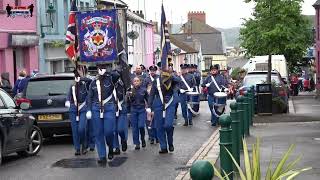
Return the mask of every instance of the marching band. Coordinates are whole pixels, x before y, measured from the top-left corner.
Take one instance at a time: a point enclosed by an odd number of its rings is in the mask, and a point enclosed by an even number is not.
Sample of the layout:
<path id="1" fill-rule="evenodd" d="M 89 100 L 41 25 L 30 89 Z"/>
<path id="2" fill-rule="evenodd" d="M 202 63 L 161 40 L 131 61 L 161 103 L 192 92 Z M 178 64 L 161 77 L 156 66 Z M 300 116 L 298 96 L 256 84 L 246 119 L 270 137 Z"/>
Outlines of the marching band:
<path id="1" fill-rule="evenodd" d="M 105 164 L 107 159 L 112 160 L 114 156 L 126 151 L 128 147 L 127 143 L 129 122 L 132 128 L 132 137 L 135 150 L 146 147 L 146 130 L 150 144 L 155 144 L 159 143 L 160 149 L 159 153 L 164 154 L 174 151 L 174 145 L 173 138 L 177 107 L 180 104 L 184 121 L 183 126 L 193 126 L 192 118 L 199 113 L 201 73 L 197 69 L 197 65 L 181 64 L 181 73 L 176 73 L 171 64 L 166 68 L 158 67 L 154 65 L 149 67 L 149 71 L 143 71 L 144 67 L 140 66 L 136 67 L 136 72 L 130 75 L 131 81 L 131 88 L 126 89 L 123 81 L 121 78 L 121 69 L 115 70 L 105 64 L 97 64 L 98 74 L 92 81 L 80 76 L 78 70 L 74 70 L 75 78 L 75 82 L 70 88 L 67 98 L 66 105 L 69 109 L 72 128 L 73 141 L 76 155 L 86 154 L 87 150 L 94 151 L 96 145 L 99 159 L 98 164 Z M 211 122 L 212 126 L 216 126 L 218 117 L 222 114 L 221 107 L 224 108 L 227 98 L 224 89 L 227 85 L 223 77 L 219 73 L 219 67 L 216 65 L 210 67 L 210 71 L 207 77 L 203 81 L 201 85 L 204 88 L 208 88 L 208 103 L 211 113 Z"/>

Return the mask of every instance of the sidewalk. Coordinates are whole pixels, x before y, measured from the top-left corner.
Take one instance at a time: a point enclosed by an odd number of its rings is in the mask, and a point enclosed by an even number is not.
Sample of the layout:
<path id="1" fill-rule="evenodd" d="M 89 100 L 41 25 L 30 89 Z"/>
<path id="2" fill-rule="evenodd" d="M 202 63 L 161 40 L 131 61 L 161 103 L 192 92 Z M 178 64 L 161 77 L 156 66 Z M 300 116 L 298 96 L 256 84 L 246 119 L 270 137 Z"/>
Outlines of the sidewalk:
<path id="1" fill-rule="evenodd" d="M 296 147 L 291 156 L 291 160 L 302 154 L 302 157 L 296 168 L 312 167 L 313 169 L 304 173 L 295 179 L 319 180 L 320 174 L 320 113 L 320 102 L 314 99 L 312 92 L 307 94 L 301 94 L 300 96 L 292 97 L 292 104 L 295 108 L 295 112 L 288 114 L 284 114 L 269 116 L 255 116 L 254 121 L 254 126 L 250 130 L 251 136 L 247 138 L 247 142 L 251 150 L 251 148 L 253 143 L 255 143 L 258 136 L 261 140 L 261 171 L 263 175 L 265 175 L 271 156 L 273 160 L 273 168 L 277 164 L 282 156 L 287 150 L 291 144 L 295 144 Z M 189 170 L 193 162 L 204 159 L 211 161 L 218 169 L 220 165 L 219 158 L 219 133 L 215 132 L 212 136 L 196 154 L 193 159 L 188 162 L 187 167 L 188 169 L 180 172 L 176 179 L 177 180 L 189 180 L 190 178 Z M 241 155 L 241 162 L 243 159 L 243 155 Z"/>

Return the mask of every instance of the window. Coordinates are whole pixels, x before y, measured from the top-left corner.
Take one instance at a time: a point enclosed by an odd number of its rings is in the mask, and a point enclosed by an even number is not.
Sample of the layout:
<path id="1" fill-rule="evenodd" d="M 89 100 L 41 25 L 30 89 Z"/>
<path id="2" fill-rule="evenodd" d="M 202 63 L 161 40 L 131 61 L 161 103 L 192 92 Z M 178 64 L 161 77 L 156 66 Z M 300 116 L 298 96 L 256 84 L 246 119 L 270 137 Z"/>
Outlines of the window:
<path id="1" fill-rule="evenodd" d="M 52 4 L 56 10 L 56 12 L 51 15 L 52 18 L 50 19 L 50 15 L 46 13 L 46 18 L 45 16 L 46 22 L 43 24 L 51 25 L 51 19 L 52 19 L 53 24 L 53 28 L 49 27 L 45 28 L 46 35 L 47 34 L 57 34 L 58 32 L 58 20 L 57 15 L 58 11 L 57 6 L 57 0 L 46 0 L 45 7 L 45 8 L 49 7 L 50 4 L 52 3 Z"/>
<path id="2" fill-rule="evenodd" d="M 80 9 L 84 9 L 84 2 L 81 2 L 80 0 Z"/>
<path id="3" fill-rule="evenodd" d="M 87 10 L 88 10 L 90 5 L 89 4 L 87 1 L 85 4 Z"/>
<path id="4" fill-rule="evenodd" d="M 52 80 L 53 79 L 34 81 L 30 81 L 27 87 L 26 92 L 26 97 L 29 98 L 37 97 L 42 96 L 47 96 L 51 94 L 67 95 L 69 89 L 73 82 L 73 78 L 60 78 L 62 79 L 58 79 Z"/>
<path id="5" fill-rule="evenodd" d="M 205 66 L 205 70 L 210 70 L 210 66 L 212 65 L 212 57 L 206 57 L 204 58 Z"/>
<path id="6" fill-rule="evenodd" d="M 15 0 L 15 6 L 21 6 L 21 0 Z"/>
<path id="7" fill-rule="evenodd" d="M 7 108 L 12 109 L 16 108 L 16 105 L 12 98 L 6 93 L 4 91 L 0 91 L 0 94 L 1 98 L 4 102 Z"/>

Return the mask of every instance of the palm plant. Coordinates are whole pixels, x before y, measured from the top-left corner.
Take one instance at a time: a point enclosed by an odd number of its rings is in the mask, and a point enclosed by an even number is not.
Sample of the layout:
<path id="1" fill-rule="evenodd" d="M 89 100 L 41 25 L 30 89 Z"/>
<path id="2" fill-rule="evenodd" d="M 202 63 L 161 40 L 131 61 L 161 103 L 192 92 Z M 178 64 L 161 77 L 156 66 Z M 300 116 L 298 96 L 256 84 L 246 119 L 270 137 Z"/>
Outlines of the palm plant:
<path id="1" fill-rule="evenodd" d="M 245 168 L 241 169 L 240 165 L 236 161 L 230 152 L 227 150 L 230 156 L 238 171 L 241 180 L 261 180 L 260 157 L 260 140 L 261 139 L 257 138 L 256 143 L 252 145 L 252 154 L 250 159 L 247 143 L 245 139 L 243 139 L 243 143 L 244 161 Z M 291 153 L 295 147 L 295 145 L 291 145 L 287 151 L 282 157 L 277 165 L 273 170 L 272 165 L 273 162 L 271 157 L 265 178 L 263 179 L 268 180 L 281 180 L 283 179 L 290 180 L 297 176 L 303 172 L 312 169 L 311 167 L 300 169 L 295 169 L 296 164 L 301 160 L 301 156 L 292 161 L 287 163 L 289 156 L 290 158 Z M 230 180 L 229 175 L 224 172 L 224 176 L 214 167 L 214 173 L 219 179 L 224 180 Z"/>

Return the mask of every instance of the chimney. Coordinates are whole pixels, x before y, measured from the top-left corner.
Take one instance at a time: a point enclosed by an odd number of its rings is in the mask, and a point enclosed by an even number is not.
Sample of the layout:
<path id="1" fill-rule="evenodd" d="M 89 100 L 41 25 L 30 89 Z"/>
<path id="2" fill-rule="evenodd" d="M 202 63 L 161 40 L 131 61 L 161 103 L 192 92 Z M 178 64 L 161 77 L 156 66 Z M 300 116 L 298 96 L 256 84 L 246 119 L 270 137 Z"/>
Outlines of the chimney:
<path id="1" fill-rule="evenodd" d="M 192 21 L 188 21 L 186 24 L 186 27 L 185 27 L 187 31 L 187 39 L 192 39 Z"/>
<path id="2" fill-rule="evenodd" d="M 192 11 L 188 13 L 188 21 L 195 20 L 197 20 L 203 23 L 206 23 L 206 13 L 203 11 Z"/>

